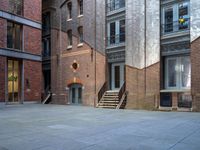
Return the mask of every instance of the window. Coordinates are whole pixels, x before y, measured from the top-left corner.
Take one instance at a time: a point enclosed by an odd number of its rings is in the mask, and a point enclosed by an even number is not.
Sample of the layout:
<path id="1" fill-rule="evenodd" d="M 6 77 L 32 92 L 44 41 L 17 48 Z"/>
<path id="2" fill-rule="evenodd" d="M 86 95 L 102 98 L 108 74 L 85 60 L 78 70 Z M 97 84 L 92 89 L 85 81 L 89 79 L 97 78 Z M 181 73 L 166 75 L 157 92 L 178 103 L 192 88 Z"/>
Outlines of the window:
<path id="1" fill-rule="evenodd" d="M 46 35 L 50 34 L 50 25 L 51 27 L 50 22 L 50 13 L 49 12 L 42 15 L 42 31 L 43 33 L 41 34 Z"/>
<path id="2" fill-rule="evenodd" d="M 79 39 L 79 43 L 83 43 L 83 27 L 79 27 L 78 29 Z"/>
<path id="3" fill-rule="evenodd" d="M 23 13 L 22 14 L 23 10 L 23 0 L 9 0 L 9 4 L 10 12 L 18 15 L 22 15 Z"/>
<path id="4" fill-rule="evenodd" d="M 49 57 L 51 54 L 51 43 L 50 38 L 43 38 L 42 43 L 43 53 L 43 57 Z"/>
<path id="5" fill-rule="evenodd" d="M 109 23 L 108 28 L 108 45 L 118 44 L 126 42 L 125 41 L 125 20 L 120 20 L 113 22 Z"/>
<path id="6" fill-rule="evenodd" d="M 126 7 L 125 6 L 125 0 L 109 0 L 107 6 L 108 7 L 108 11 L 113 11 L 118 9 Z"/>
<path id="7" fill-rule="evenodd" d="M 72 3 L 70 2 L 67 3 L 68 13 L 68 19 L 71 19 L 72 17 Z"/>
<path id="8" fill-rule="evenodd" d="M 184 30 L 189 29 L 190 20 L 189 17 L 189 2 L 183 2 L 181 3 L 177 3 L 173 5 L 169 6 L 163 8 L 163 32 L 166 33 L 175 32 Z"/>
<path id="9" fill-rule="evenodd" d="M 21 50 L 22 48 L 22 25 L 17 24 L 12 22 L 7 22 L 7 47 L 9 48 Z"/>
<path id="10" fill-rule="evenodd" d="M 189 89 L 191 86 L 191 67 L 190 58 L 188 56 L 184 56 L 182 57 L 174 57 L 166 58 L 165 71 L 165 85 L 166 89 Z"/>
<path id="11" fill-rule="evenodd" d="M 68 36 L 68 46 L 72 46 L 73 43 L 72 38 L 72 30 L 68 30 L 67 34 Z"/>
<path id="12" fill-rule="evenodd" d="M 125 42 L 125 20 L 120 20 L 120 43 Z"/>
<path id="13" fill-rule="evenodd" d="M 110 44 L 115 44 L 115 40 L 116 30 L 115 21 L 114 23 L 110 23 Z"/>
<path id="14" fill-rule="evenodd" d="M 78 0 L 79 11 L 79 15 L 83 15 L 83 0 Z"/>

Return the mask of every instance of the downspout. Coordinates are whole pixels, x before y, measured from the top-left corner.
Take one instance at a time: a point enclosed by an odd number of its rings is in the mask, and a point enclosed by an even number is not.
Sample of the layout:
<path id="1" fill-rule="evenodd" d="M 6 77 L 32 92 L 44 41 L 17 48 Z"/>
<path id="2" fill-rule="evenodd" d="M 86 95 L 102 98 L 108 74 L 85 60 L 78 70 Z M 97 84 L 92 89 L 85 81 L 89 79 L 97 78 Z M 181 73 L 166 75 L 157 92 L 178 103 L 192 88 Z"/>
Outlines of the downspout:
<path id="1" fill-rule="evenodd" d="M 146 90 L 147 92 L 146 83 L 146 79 L 147 81 L 146 76 L 146 62 L 147 64 L 146 59 L 146 55 L 147 57 L 146 50 L 146 33 L 147 33 L 146 31 L 147 29 L 146 30 L 147 26 L 146 18 L 147 20 L 146 14 L 147 16 L 146 5 L 146 0 L 144 0 L 144 10 L 145 8 L 144 13 L 144 68 L 145 66 L 144 70 L 145 74 L 144 81 L 144 88 L 145 86 L 144 95 L 146 100 Z"/>
<path id="2" fill-rule="evenodd" d="M 96 83 L 97 83 L 96 80 L 97 82 L 96 75 L 96 67 L 97 69 L 96 64 L 96 54 L 97 56 L 96 51 L 97 47 L 96 49 L 97 45 L 96 40 L 96 14 L 97 16 L 96 7 L 96 0 L 94 1 L 95 9 L 94 24 L 94 44 L 95 58 L 95 62 L 94 66 L 95 72 L 95 89 L 94 87 L 95 92 L 94 107 L 96 107 L 97 95 L 97 90 L 96 92 L 97 88 L 97 86 Z"/>

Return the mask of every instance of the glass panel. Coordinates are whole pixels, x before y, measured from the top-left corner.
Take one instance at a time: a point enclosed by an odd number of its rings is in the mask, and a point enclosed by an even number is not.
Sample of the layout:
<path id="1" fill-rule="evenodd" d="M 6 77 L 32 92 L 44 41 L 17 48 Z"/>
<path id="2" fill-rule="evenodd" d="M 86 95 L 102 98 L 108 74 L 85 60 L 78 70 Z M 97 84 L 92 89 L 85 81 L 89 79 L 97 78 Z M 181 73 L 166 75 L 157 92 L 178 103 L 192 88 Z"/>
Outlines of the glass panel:
<path id="1" fill-rule="evenodd" d="M 173 9 L 171 8 L 166 10 L 165 11 L 165 32 L 172 32 L 173 30 Z"/>
<path id="2" fill-rule="evenodd" d="M 11 13 L 13 13 L 18 15 L 22 15 L 23 9 L 23 1 L 21 0 L 9 0 L 9 6 Z"/>
<path id="3" fill-rule="evenodd" d="M 115 66 L 114 70 L 115 72 L 115 88 L 120 88 L 120 66 Z"/>
<path id="4" fill-rule="evenodd" d="M 71 46 L 73 44 L 72 41 L 72 30 L 69 30 L 68 33 L 68 46 Z"/>
<path id="5" fill-rule="evenodd" d="M 75 88 L 72 88 L 72 103 L 76 103 L 75 102 L 76 97 Z"/>
<path id="6" fill-rule="evenodd" d="M 13 67 L 14 74 L 13 78 L 14 90 L 13 88 L 14 96 L 14 101 L 18 101 L 18 98 L 19 94 L 18 96 L 19 90 L 19 62 L 18 61 L 14 61 L 14 69 Z"/>
<path id="7" fill-rule="evenodd" d="M 120 43 L 123 42 L 125 42 L 125 20 L 121 20 L 120 23 Z"/>
<path id="8" fill-rule="evenodd" d="M 78 89 L 78 103 L 81 104 L 82 102 L 82 88 L 80 86 Z"/>
<path id="9" fill-rule="evenodd" d="M 168 87 L 176 87 L 177 85 L 177 81 L 176 74 L 177 76 L 176 71 L 177 68 L 176 63 L 176 59 L 168 59 L 168 64 L 167 68 L 168 72 L 167 71 L 168 77 Z"/>
<path id="10" fill-rule="evenodd" d="M 68 9 L 68 19 L 71 19 L 72 17 L 72 3 L 70 1 L 67 5 Z"/>
<path id="11" fill-rule="evenodd" d="M 126 7 L 125 6 L 125 0 L 120 0 L 120 8 Z"/>
<path id="12" fill-rule="evenodd" d="M 181 64 L 181 76 L 182 82 L 181 80 L 182 84 L 182 87 L 190 88 L 191 86 L 191 65 L 189 57 L 184 57 L 183 59 L 182 57 Z"/>
<path id="13" fill-rule="evenodd" d="M 8 60 L 8 101 L 11 102 L 13 101 L 13 81 L 12 83 L 13 79 L 13 62 L 14 61 Z"/>
<path id="14" fill-rule="evenodd" d="M 21 48 L 21 26 L 17 24 L 15 24 L 15 35 L 14 40 L 15 38 L 14 43 L 15 41 L 14 46 L 15 44 L 14 48 L 20 50 Z"/>
<path id="15" fill-rule="evenodd" d="M 79 27 L 78 29 L 79 35 L 79 43 L 83 43 L 83 27 Z"/>
<path id="16" fill-rule="evenodd" d="M 188 108 L 192 108 L 192 95 L 189 93 L 181 93 L 179 94 L 178 95 L 178 107 Z"/>
<path id="17" fill-rule="evenodd" d="M 115 36 L 116 32 L 115 21 L 114 23 L 110 23 L 110 44 L 115 44 Z"/>
<path id="18" fill-rule="evenodd" d="M 187 29 L 189 26 L 189 20 L 188 7 L 188 3 L 183 3 L 179 5 L 179 29 Z"/>
<path id="19" fill-rule="evenodd" d="M 79 0 L 79 7 L 80 11 L 79 9 L 80 12 L 79 12 L 81 16 L 83 13 L 83 0 Z"/>
<path id="20" fill-rule="evenodd" d="M 13 23 L 11 22 L 7 22 L 7 47 L 9 48 L 13 48 L 13 31 L 14 27 L 13 29 Z"/>

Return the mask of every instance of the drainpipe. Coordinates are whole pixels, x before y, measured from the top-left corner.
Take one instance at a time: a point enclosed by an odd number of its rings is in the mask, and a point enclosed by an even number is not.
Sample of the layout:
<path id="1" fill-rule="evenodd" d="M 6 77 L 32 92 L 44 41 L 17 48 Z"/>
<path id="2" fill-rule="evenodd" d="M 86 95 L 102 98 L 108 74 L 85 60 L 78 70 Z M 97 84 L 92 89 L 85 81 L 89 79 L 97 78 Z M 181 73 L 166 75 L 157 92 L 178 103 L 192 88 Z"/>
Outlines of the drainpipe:
<path id="1" fill-rule="evenodd" d="M 95 89 L 94 87 L 95 92 L 94 107 L 96 107 L 97 95 L 97 90 L 96 92 L 97 88 L 96 81 L 97 81 L 96 76 L 96 57 L 97 53 L 96 55 L 96 49 L 97 45 L 96 40 L 97 35 L 96 34 L 96 14 L 97 16 L 96 7 L 96 0 L 94 1 L 95 9 L 94 24 L 94 48 L 95 52 L 94 50 L 95 54 L 95 67 L 94 65 L 95 73 Z"/>
<path id="2" fill-rule="evenodd" d="M 144 68 L 145 66 L 144 70 L 145 74 L 144 79 L 144 86 L 145 88 L 144 95 L 146 99 L 146 89 L 147 91 L 146 86 L 146 62 L 147 64 L 146 59 L 146 55 L 147 57 L 146 50 L 146 34 L 147 34 L 146 30 L 147 24 L 146 19 L 147 19 L 146 15 L 147 15 L 146 7 L 147 3 L 146 5 L 146 0 L 144 0 L 144 10 L 145 8 L 144 13 Z"/>

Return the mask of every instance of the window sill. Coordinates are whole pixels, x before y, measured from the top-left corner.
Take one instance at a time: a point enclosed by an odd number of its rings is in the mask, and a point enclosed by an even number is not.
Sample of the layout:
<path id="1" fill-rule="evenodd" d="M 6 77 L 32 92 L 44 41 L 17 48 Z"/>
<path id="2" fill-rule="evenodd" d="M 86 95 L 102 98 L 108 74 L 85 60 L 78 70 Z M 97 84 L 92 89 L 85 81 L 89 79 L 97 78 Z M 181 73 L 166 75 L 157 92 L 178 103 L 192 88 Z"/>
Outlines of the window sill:
<path id="1" fill-rule="evenodd" d="M 72 49 L 72 46 L 68 46 L 67 49 L 68 50 Z"/>
<path id="2" fill-rule="evenodd" d="M 79 15 L 78 14 L 77 18 L 82 18 L 83 16 L 83 14 Z"/>
<path id="3" fill-rule="evenodd" d="M 189 89 L 163 89 L 165 90 L 160 90 L 161 93 L 166 93 L 170 92 L 175 93 L 190 92 L 192 91 Z"/>
<path id="4" fill-rule="evenodd" d="M 83 43 L 80 43 L 76 46 L 78 47 L 82 47 L 83 45 Z"/>
<path id="5" fill-rule="evenodd" d="M 72 21 L 72 18 L 71 18 L 67 20 L 67 22 Z"/>

